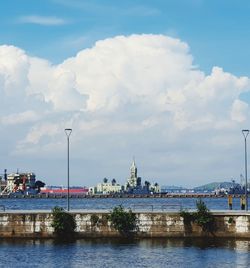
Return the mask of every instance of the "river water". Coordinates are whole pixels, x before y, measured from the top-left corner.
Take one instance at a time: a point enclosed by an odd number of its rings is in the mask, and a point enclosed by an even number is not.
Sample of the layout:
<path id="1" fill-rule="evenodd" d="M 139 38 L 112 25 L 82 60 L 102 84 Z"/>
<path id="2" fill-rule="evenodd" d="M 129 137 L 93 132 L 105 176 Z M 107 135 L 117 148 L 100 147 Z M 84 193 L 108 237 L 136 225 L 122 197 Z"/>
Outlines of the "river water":
<path id="1" fill-rule="evenodd" d="M 133 210 L 171 210 L 190 209 L 196 209 L 196 204 L 197 198 L 90 198 L 76 199 L 72 198 L 70 201 L 70 208 L 73 209 L 100 210 L 99 209 L 111 210 L 115 206 L 122 205 L 126 208 L 130 208 Z M 65 198 L 52 199 L 22 198 L 14 198 L 12 199 L 0 199 L 0 205 L 5 207 L 7 211 L 8 210 L 18 210 L 22 209 L 29 210 L 35 209 L 44 210 L 51 210 L 55 206 L 59 206 L 65 208 L 67 207 L 67 199 Z M 202 199 L 210 210 L 228 210 L 228 205 L 227 198 L 205 198 Z M 240 198 L 233 198 L 233 210 L 240 210 Z"/>
<path id="2" fill-rule="evenodd" d="M 12 240 L 0 239 L 0 267 L 98 267 L 131 267 L 193 267 L 197 268 L 214 267 L 250 267 L 250 240 L 212 239 L 168 239 L 117 240 L 117 239 L 110 240 L 100 239 L 81 239 L 69 242 L 60 242 L 53 240 L 34 240 L 24 239 Z M 101 209 L 110 210 L 115 206 L 119 205 L 136 210 L 180 210 L 180 208 L 195 209 L 197 199 L 193 198 L 123 198 L 107 198 L 89 199 L 70 199 L 70 209 L 77 209 L 97 210 Z M 67 207 L 67 199 L 18 199 L 0 199 L 0 205 L 5 206 L 6 210 L 18 210 L 22 209 L 29 210 L 36 209 L 45 210 L 51 210 L 54 206 Z M 227 198 L 203 198 L 209 209 L 214 210 L 228 210 Z M 233 204 L 233 209 L 240 210 L 240 199 L 234 199 Z"/>
<path id="3" fill-rule="evenodd" d="M 53 240 L 0 240 L 0 267 L 92 267 L 109 267 L 175 267 L 192 267 L 197 268 L 204 267 L 233 267 L 250 267 L 250 241 L 238 240 L 227 240 L 223 239 L 219 240 L 183 239 L 148 239 L 129 241 L 131 240 L 85 240 L 81 239 L 68 243 L 57 242 Z"/>

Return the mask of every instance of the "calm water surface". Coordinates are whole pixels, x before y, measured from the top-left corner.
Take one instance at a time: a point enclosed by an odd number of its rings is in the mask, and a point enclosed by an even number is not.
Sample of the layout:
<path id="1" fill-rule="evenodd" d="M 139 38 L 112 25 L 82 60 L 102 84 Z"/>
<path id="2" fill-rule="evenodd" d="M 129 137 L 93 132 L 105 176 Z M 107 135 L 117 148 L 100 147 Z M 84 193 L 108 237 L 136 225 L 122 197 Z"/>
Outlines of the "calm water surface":
<path id="1" fill-rule="evenodd" d="M 125 240 L 79 240 L 69 243 L 60 243 L 53 240 L 0 240 L 0 267 L 99 267 L 196 267 L 221 267 L 250 267 L 250 241 L 238 240 L 203 240 L 197 239 L 193 240 L 187 239 L 152 239 L 148 240 L 131 241 Z"/>
<path id="2" fill-rule="evenodd" d="M 152 205 L 154 210 L 180 210 L 180 207 L 190 209 L 195 209 L 197 198 L 97 198 L 89 199 L 85 198 L 83 199 L 70 199 L 70 205 L 71 209 L 87 209 L 91 210 L 104 209 L 110 210 L 115 206 L 122 204 L 124 206 L 136 210 L 152 210 Z M 27 210 L 36 209 L 46 209 L 51 210 L 55 206 L 67 207 L 67 199 L 39 199 L 31 198 L 33 199 L 21 198 L 15 198 L 13 199 L 0 199 L 0 205 L 4 205 L 7 210 L 16 210 L 23 209 Z M 227 198 L 204 198 L 204 200 L 209 209 L 214 210 L 224 210 L 228 209 Z M 236 197 L 233 201 L 233 210 L 240 210 L 240 199 Z"/>
<path id="3" fill-rule="evenodd" d="M 230 240 L 222 239 L 218 240 L 200 239 L 158 239 L 132 240 L 77 240 L 69 243 L 52 240 L 6 240 L 0 239 L 0 267 L 105 267 L 184 267 L 203 267 L 250 267 L 250 240 Z M 125 207 L 129 207 L 133 209 L 140 209 L 151 210 L 152 205 L 154 209 L 165 209 L 179 210 L 181 205 L 184 208 L 194 209 L 197 199 L 191 198 L 184 198 L 156 199 L 152 198 L 138 199 L 70 199 L 70 205 L 71 209 L 111 209 L 115 206 L 121 204 Z M 0 205 L 4 205 L 7 210 L 32 209 L 46 209 L 50 210 L 55 206 L 67 207 L 67 199 L 0 199 Z M 213 210 L 223 210 L 227 209 L 227 198 L 206 198 L 203 199 L 209 208 Z M 240 209 L 240 203 L 239 199 L 235 199 L 233 205 L 233 209 Z"/>

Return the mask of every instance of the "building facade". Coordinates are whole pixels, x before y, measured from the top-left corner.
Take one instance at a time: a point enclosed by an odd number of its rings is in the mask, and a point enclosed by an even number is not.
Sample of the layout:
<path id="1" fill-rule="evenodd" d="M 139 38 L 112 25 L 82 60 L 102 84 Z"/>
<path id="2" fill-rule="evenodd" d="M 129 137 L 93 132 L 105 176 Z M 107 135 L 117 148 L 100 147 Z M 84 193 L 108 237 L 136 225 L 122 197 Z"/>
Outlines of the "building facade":
<path id="1" fill-rule="evenodd" d="M 104 182 L 102 183 L 98 183 L 96 189 L 96 193 L 99 194 L 103 194 L 118 193 L 120 192 L 122 188 L 120 187 L 122 186 L 116 183 L 115 184 L 113 183 L 108 183 L 110 182 L 104 183 Z"/>

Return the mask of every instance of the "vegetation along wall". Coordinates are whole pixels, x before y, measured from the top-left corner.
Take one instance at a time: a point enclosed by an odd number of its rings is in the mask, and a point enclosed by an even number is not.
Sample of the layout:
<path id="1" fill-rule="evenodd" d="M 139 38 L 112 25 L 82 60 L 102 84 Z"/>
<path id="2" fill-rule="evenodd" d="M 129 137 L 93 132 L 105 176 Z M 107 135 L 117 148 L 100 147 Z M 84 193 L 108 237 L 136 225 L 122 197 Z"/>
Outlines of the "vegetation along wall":
<path id="1" fill-rule="evenodd" d="M 180 212 L 163 212 L 133 213 L 134 217 L 134 223 L 133 230 L 125 230 L 123 225 L 119 225 L 119 218 L 118 223 L 114 224 L 114 219 L 110 217 L 111 213 L 100 212 L 96 213 L 82 212 L 69 212 L 75 221 L 76 227 L 74 233 L 75 237 L 116 237 L 126 235 L 133 235 L 137 237 L 199 237 L 206 236 L 243 238 L 250 238 L 250 213 L 241 212 L 211 213 L 213 218 L 213 225 L 206 229 L 200 222 L 181 216 Z M 0 237 L 15 237 L 44 238 L 55 237 L 55 228 L 53 226 L 54 217 L 52 212 L 24 212 L 22 213 L 18 212 L 0 212 Z"/>

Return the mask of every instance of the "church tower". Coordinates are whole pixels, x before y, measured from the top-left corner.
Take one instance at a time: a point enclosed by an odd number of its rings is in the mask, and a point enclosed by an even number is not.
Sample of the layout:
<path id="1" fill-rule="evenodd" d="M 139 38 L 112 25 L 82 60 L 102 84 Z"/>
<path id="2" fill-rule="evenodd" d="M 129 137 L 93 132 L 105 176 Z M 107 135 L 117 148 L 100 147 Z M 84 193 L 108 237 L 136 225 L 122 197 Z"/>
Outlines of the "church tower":
<path id="1" fill-rule="evenodd" d="M 130 170 L 130 175 L 131 173 L 130 177 L 133 178 L 137 178 L 137 168 L 135 162 L 135 160 L 133 160 Z"/>
<path id="2" fill-rule="evenodd" d="M 127 181 L 130 188 L 131 186 L 132 188 L 136 187 L 137 183 L 137 168 L 135 162 L 135 161 L 134 159 L 130 168 L 130 179 L 129 177 Z"/>

